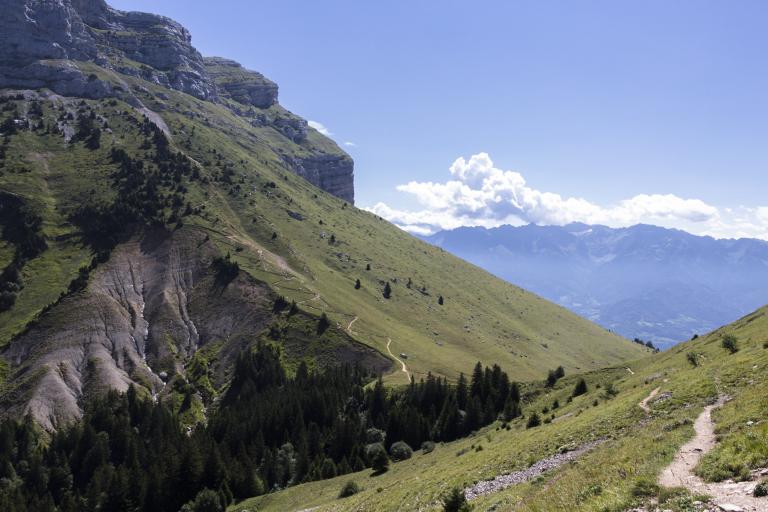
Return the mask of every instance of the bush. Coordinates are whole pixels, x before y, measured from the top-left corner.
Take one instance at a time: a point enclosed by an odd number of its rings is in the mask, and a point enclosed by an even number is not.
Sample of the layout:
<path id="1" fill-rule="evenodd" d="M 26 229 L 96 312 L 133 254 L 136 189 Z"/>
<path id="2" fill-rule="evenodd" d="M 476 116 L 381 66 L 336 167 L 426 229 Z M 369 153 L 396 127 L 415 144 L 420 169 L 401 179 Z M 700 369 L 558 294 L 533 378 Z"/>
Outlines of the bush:
<path id="1" fill-rule="evenodd" d="M 763 481 L 756 486 L 753 492 L 754 497 L 764 497 L 768 496 L 768 481 Z"/>
<path id="2" fill-rule="evenodd" d="M 577 383 L 572 394 L 573 398 L 587 393 L 588 391 L 588 387 L 586 382 L 582 377 Z"/>
<path id="3" fill-rule="evenodd" d="M 539 415 L 535 412 L 530 416 L 526 425 L 526 428 L 533 428 L 538 426 L 542 423 L 541 422 Z"/>
<path id="4" fill-rule="evenodd" d="M 360 492 L 360 488 L 356 482 L 351 480 L 346 482 L 342 488 L 339 494 L 338 498 L 345 498 L 351 496 Z"/>
<path id="5" fill-rule="evenodd" d="M 385 285 L 383 292 L 383 297 L 387 299 L 389 299 L 391 296 L 391 292 L 392 292 L 390 283 L 388 281 Z"/>
<path id="6" fill-rule="evenodd" d="M 768 341 L 765 341 L 763 344 L 763 349 L 768 349 Z"/>
<path id="7" fill-rule="evenodd" d="M 383 444 L 386 439 L 386 432 L 382 430 L 375 428 L 370 428 L 366 430 L 366 439 L 369 444 L 379 443 Z"/>
<path id="8" fill-rule="evenodd" d="M 618 390 L 613 383 L 614 382 L 609 382 L 605 387 L 604 392 L 603 390 L 603 395 L 605 399 L 610 399 L 616 396 L 619 392 Z"/>
<path id="9" fill-rule="evenodd" d="M 194 500 L 190 501 L 181 508 L 181 512 L 223 512 L 224 508 L 217 493 L 209 489 L 204 489 L 197 494 Z"/>
<path id="10" fill-rule="evenodd" d="M 738 351 L 738 339 L 734 335 L 728 334 L 723 337 L 721 343 L 723 348 L 729 351 L 729 353 L 733 354 Z"/>
<path id="11" fill-rule="evenodd" d="M 399 441 L 392 444 L 390 448 L 390 456 L 393 461 L 400 461 L 405 460 L 411 458 L 413 453 L 412 449 L 408 444 L 403 441 Z"/>
<path id="12" fill-rule="evenodd" d="M 435 443 L 431 441 L 426 441 L 422 443 L 421 448 L 423 454 L 427 454 L 433 452 L 435 448 Z"/>
<path id="13" fill-rule="evenodd" d="M 381 443 L 374 443 L 366 446 L 366 456 L 371 467 L 376 473 L 383 473 L 387 471 L 389 467 L 389 460 L 386 451 Z"/>
<path id="14" fill-rule="evenodd" d="M 442 498 L 443 504 L 443 512 L 467 512 L 471 510 L 470 506 L 467 502 L 466 498 L 462 490 L 457 487 L 455 487 Z"/>
<path id="15" fill-rule="evenodd" d="M 694 368 L 699 366 L 699 355 L 694 352 L 690 352 L 686 354 L 687 361 L 688 361 Z"/>

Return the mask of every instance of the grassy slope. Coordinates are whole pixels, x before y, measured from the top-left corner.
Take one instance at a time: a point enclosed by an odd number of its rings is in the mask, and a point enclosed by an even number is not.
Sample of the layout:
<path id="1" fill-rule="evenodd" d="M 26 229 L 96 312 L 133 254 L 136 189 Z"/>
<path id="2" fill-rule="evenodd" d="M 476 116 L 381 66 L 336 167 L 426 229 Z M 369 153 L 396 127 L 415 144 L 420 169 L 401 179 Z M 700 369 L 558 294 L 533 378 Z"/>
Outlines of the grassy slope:
<path id="1" fill-rule="evenodd" d="M 538 378 L 560 363 L 570 372 L 592 369 L 642 355 L 644 350 L 536 296 L 501 281 L 483 271 L 410 236 L 385 221 L 322 192 L 284 169 L 282 155 L 306 156 L 313 152 L 340 153 L 337 145 L 311 129 L 307 143 L 297 145 L 270 127 L 254 127 L 222 106 L 205 102 L 131 78 L 119 78 L 148 89 L 136 93 L 148 107 L 160 113 L 170 128 L 174 144 L 201 164 L 203 176 L 216 173 L 219 165 L 230 164 L 235 173 L 232 185 L 191 183 L 187 198 L 194 206 L 204 206 L 203 214 L 186 217 L 183 224 L 205 230 L 224 252 L 229 250 L 242 267 L 316 315 L 324 311 L 342 328 L 357 316 L 354 328 L 357 338 L 386 354 L 387 337 L 392 339 L 392 353 L 408 353 L 408 366 L 417 376 L 430 371 L 454 378 L 460 371 L 469 372 L 476 361 L 501 364 L 516 380 Z M 136 154 L 139 142 L 122 136 L 124 119 L 117 112 L 131 108 L 121 102 L 111 107 L 106 100 L 87 102 L 108 119 L 114 134 L 104 134 L 100 151 L 90 152 L 78 144 L 66 146 L 59 137 L 27 133 L 13 137 L 6 169 L 23 164 L 31 171 L 22 175 L 7 171 L 0 178 L 0 188 L 22 194 L 41 205 L 49 238 L 72 231 L 61 212 L 73 208 L 91 188 L 98 194 L 108 194 L 106 156 L 112 143 Z M 65 237 L 25 269 L 25 287 L 14 310 L 0 315 L 0 345 L 5 344 L 45 305 L 56 298 L 89 255 L 76 241 Z M 385 280 L 392 280 L 393 298 L 385 300 L 381 292 Z M 115 78 L 113 74 L 91 65 L 82 65 L 102 78 Z M 395 371 L 387 379 L 394 383 L 405 383 L 404 373 Z M 158 100 L 151 92 L 167 94 L 167 100 Z M 363 283 L 360 291 L 353 288 L 356 277 Z M 445 306 L 437 305 L 437 295 L 445 296 Z M 304 220 L 293 219 L 288 211 L 300 214 Z M 405 287 L 408 277 L 413 280 L 412 290 Z M 428 295 L 416 290 L 425 285 Z M 55 114 L 46 108 L 47 119 Z M 333 234 L 337 243 L 328 242 Z"/>
<path id="2" fill-rule="evenodd" d="M 606 437 L 610 440 L 577 461 L 529 483 L 518 485 L 475 501 L 475 510 L 578 511 L 623 511 L 640 500 L 633 493 L 644 483 L 653 483 L 663 467 L 670 462 L 677 448 L 693 435 L 692 421 L 718 393 L 727 393 L 734 398 L 714 415 L 722 442 L 699 465 L 704 473 L 735 474 L 740 464 L 748 463 L 755 467 L 768 464 L 768 440 L 765 423 L 756 423 L 768 416 L 768 399 L 764 393 L 768 382 L 768 306 L 732 324 L 695 341 L 686 342 L 669 351 L 630 364 L 634 375 L 622 367 L 587 373 L 590 393 L 565 404 L 575 379 L 566 377 L 551 393 L 538 393 L 525 410 L 526 414 L 550 405 L 556 397 L 563 406 L 554 412 L 560 419 L 533 429 L 524 429 L 525 420 L 516 420 L 511 431 L 499 430 L 496 423 L 471 438 L 438 446 L 432 454 L 417 454 L 410 460 L 394 464 L 389 472 L 375 478 L 367 471 L 326 481 L 306 484 L 233 505 L 231 511 L 291 511 L 313 506 L 321 510 L 439 510 L 439 497 L 452 486 L 465 486 L 507 471 L 525 468 L 534 461 L 552 455 L 563 444 L 579 445 L 593 438 Z M 652 413 L 647 419 L 637 404 L 659 385 L 662 392 L 672 392 L 671 398 L 652 405 Z M 692 498 L 685 495 L 669 498 L 669 493 L 662 493 L 666 508 L 685 511 Z M 739 337 L 740 351 L 731 356 L 720 346 L 722 334 L 731 333 Z M 338 492 L 347 480 L 355 480 L 364 490 L 351 498 L 337 499 Z M 606 382 L 613 382 L 620 392 L 612 400 L 603 397 Z M 700 354 L 701 365 L 695 368 L 686 360 L 689 352 Z"/>

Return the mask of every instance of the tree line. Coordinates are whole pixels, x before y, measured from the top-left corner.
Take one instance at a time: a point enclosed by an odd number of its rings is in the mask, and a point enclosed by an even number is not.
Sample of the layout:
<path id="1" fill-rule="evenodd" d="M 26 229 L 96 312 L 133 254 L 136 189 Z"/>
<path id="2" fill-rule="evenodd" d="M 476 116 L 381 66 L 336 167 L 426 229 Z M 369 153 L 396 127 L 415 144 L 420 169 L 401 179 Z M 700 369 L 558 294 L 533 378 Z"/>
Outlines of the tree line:
<path id="1" fill-rule="evenodd" d="M 113 392 L 88 403 L 82 421 L 56 431 L 46 444 L 31 420 L 6 421 L 0 425 L 0 509 L 6 511 L 177 511 L 205 490 L 204 497 L 225 505 L 237 500 L 308 481 L 327 478 L 381 464 L 396 449 L 456 439 L 500 417 L 509 419 L 520 414 L 520 390 L 498 366 L 482 368 L 479 362 L 469 380 L 462 375 L 456 384 L 431 375 L 402 389 L 386 389 L 378 379 L 359 367 L 343 366 L 318 370 L 301 363 L 291 375 L 284 368 L 278 347 L 261 345 L 240 355 L 234 365 L 231 383 L 210 415 L 207 424 L 187 432 L 162 400 L 158 404 L 132 387 L 124 395 Z"/>

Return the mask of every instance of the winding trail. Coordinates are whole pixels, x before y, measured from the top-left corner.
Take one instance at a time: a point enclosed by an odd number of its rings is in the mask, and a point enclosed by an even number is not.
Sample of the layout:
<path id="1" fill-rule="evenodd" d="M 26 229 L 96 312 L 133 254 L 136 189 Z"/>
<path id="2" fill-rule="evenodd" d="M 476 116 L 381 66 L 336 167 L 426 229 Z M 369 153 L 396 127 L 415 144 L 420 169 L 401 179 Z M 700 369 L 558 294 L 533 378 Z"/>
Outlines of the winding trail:
<path id="1" fill-rule="evenodd" d="M 680 448 L 671 464 L 664 469 L 659 478 L 659 484 L 665 487 L 684 487 L 694 494 L 703 494 L 711 497 L 711 501 L 723 510 L 742 510 L 746 512 L 755 512 L 768 510 L 768 498 L 756 498 L 751 495 L 757 482 L 729 482 L 707 483 L 693 473 L 693 469 L 702 457 L 716 446 L 715 426 L 711 416 L 711 412 L 725 403 L 725 397 L 721 396 L 717 403 L 705 407 L 703 412 L 698 416 L 694 424 L 695 436 L 687 443 Z"/>
<path id="2" fill-rule="evenodd" d="M 661 388 L 657 387 L 651 391 L 649 395 L 641 401 L 638 405 L 646 414 L 650 414 L 651 410 L 648 404 L 659 392 Z"/>
<path id="3" fill-rule="evenodd" d="M 352 325 L 358 320 L 358 316 L 355 316 L 349 323 L 346 328 L 347 332 L 351 335 L 355 334 L 354 333 L 352 330 Z"/>
<path id="4" fill-rule="evenodd" d="M 411 375 L 407 368 L 406 364 L 400 359 L 391 352 L 390 346 L 392 342 L 391 338 L 387 337 L 387 343 L 386 347 L 389 355 L 397 361 L 402 365 L 402 372 L 405 373 L 409 383 L 410 383 L 411 379 Z"/>

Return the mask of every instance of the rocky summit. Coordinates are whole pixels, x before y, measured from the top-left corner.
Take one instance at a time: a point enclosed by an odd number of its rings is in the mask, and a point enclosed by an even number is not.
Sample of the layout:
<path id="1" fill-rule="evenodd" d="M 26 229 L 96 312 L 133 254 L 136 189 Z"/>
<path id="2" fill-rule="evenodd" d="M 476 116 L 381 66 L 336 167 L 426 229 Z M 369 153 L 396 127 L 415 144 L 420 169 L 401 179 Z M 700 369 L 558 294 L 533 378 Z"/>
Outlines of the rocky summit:
<path id="1" fill-rule="evenodd" d="M 133 77 L 189 94 L 196 98 L 225 105 L 255 126 L 270 126 L 295 143 L 304 144 L 310 129 L 306 121 L 278 106 L 278 85 L 258 73 L 245 69 L 238 62 L 217 57 L 205 58 L 192 46 L 190 32 L 177 22 L 159 15 L 115 10 L 101 0 L 0 0 L 0 89 L 47 89 L 59 95 L 96 99 L 112 97 L 119 98 L 138 108 L 144 108 L 140 95 L 126 83 L 125 77 Z M 313 184 L 350 203 L 354 203 L 353 160 L 337 147 L 332 152 L 309 149 L 309 154 L 284 156 L 284 164 L 292 171 L 304 177 Z M 94 64 L 104 73 L 93 73 Z"/>

